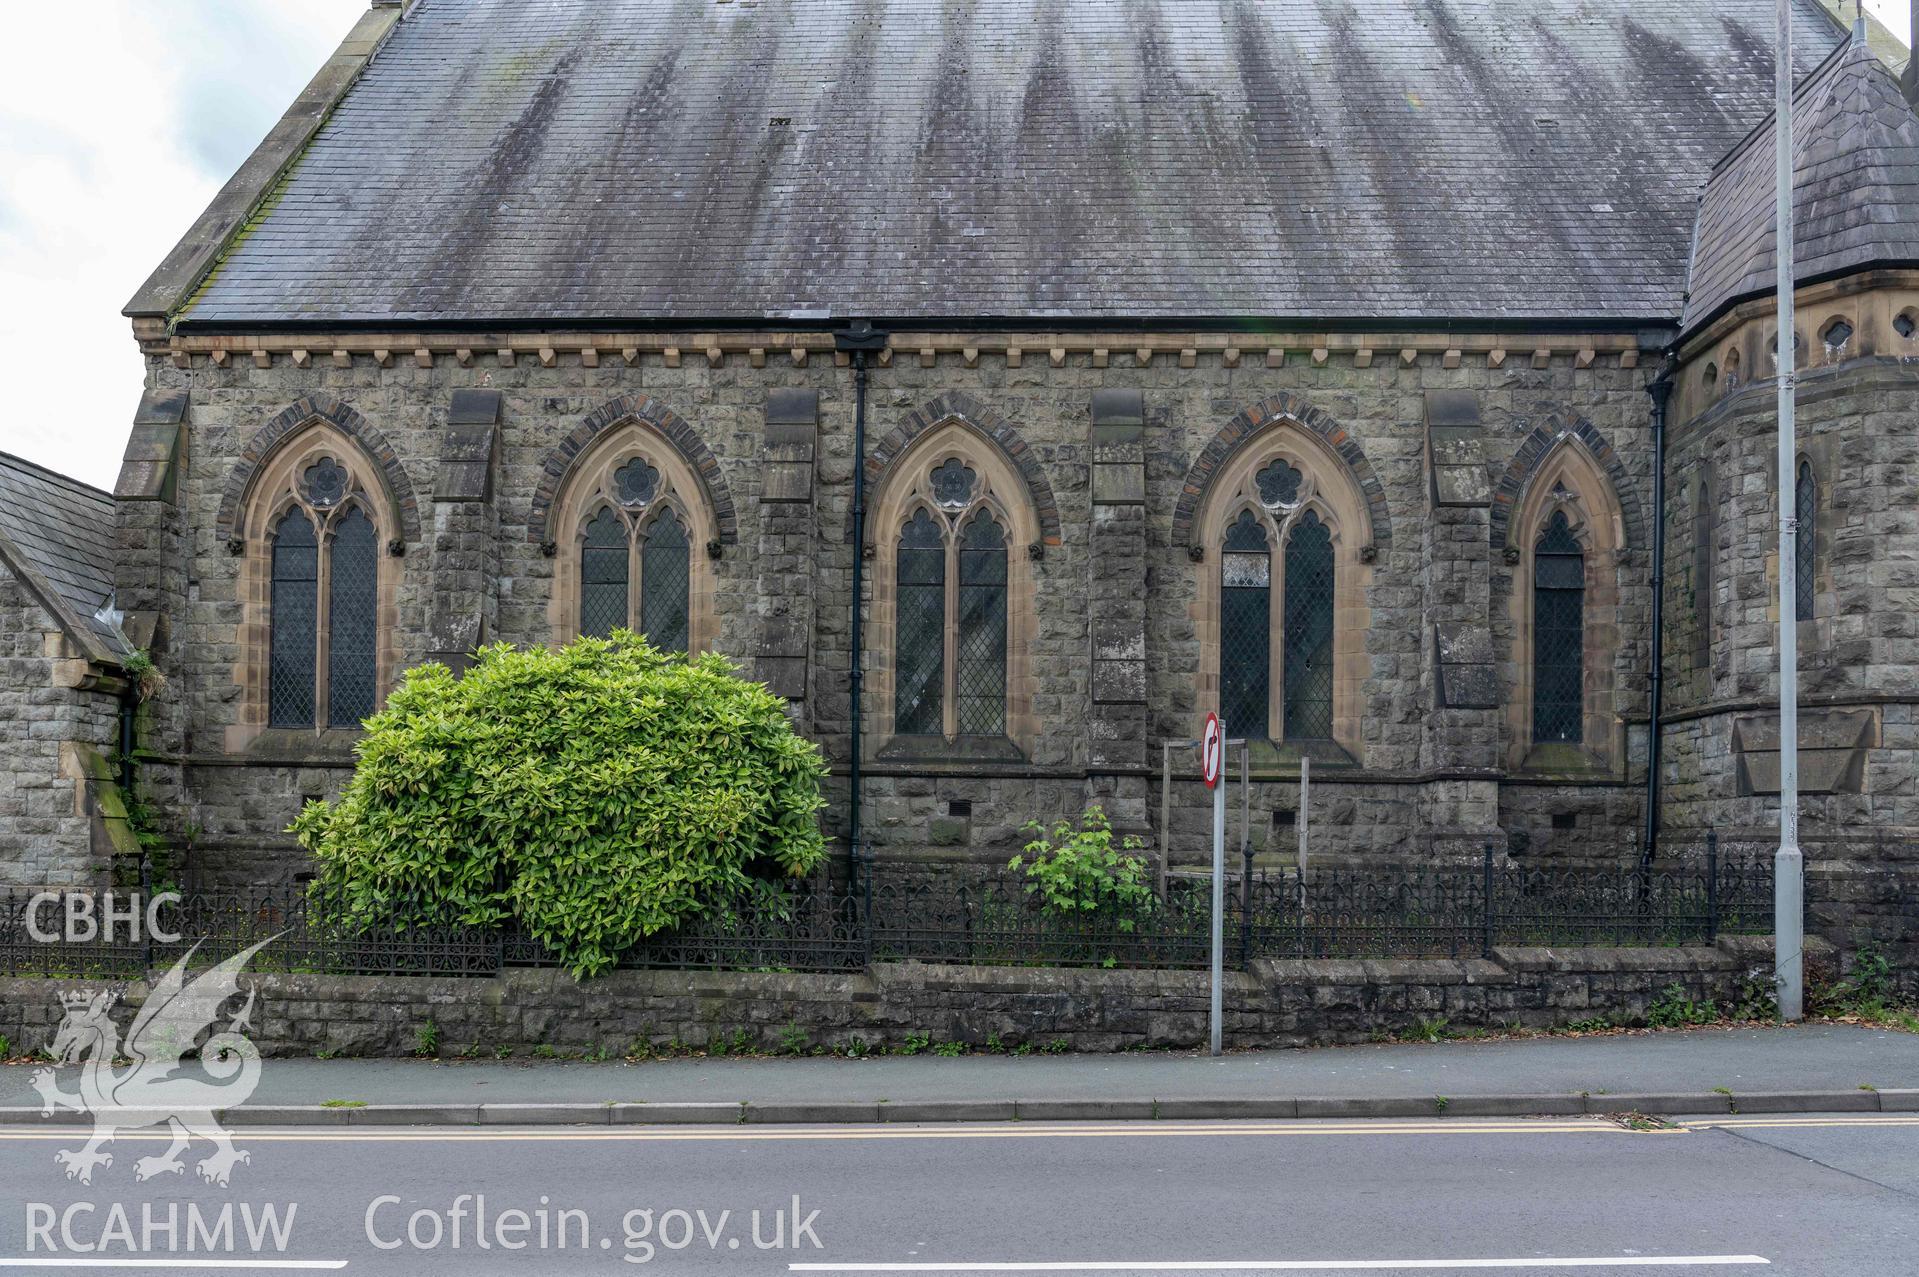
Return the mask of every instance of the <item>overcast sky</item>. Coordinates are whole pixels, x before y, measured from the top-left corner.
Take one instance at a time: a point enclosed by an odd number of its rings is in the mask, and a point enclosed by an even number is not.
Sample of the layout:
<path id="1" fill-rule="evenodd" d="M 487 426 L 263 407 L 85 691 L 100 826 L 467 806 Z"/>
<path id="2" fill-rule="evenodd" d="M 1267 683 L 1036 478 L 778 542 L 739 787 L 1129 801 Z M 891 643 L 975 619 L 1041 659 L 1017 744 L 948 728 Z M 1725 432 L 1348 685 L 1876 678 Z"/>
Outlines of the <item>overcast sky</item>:
<path id="1" fill-rule="evenodd" d="M 120 309 L 331 52 L 368 0 L 87 0 L 78 4 L 8 4 L 4 47 L 0 47 L 0 356 L 10 373 L 0 417 L 0 448 L 110 488 L 142 382 L 142 365 Z M 1868 7 L 1901 34 L 1908 26 L 1909 0 L 1867 0 Z"/>

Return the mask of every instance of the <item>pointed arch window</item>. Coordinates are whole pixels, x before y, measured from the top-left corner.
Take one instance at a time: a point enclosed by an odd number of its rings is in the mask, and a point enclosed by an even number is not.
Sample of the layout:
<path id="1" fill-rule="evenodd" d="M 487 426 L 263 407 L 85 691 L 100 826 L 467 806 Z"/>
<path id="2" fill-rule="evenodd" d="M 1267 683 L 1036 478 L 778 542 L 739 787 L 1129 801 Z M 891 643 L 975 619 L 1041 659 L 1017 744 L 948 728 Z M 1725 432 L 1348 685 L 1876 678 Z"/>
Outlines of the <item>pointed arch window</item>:
<path id="1" fill-rule="evenodd" d="M 382 604 L 390 603 L 392 569 L 384 568 L 381 551 L 391 519 L 373 467 L 321 427 L 280 454 L 261 471 L 248 524 L 249 577 L 257 582 L 264 575 L 265 616 L 253 613 L 258 628 L 249 625 L 251 655 L 242 656 L 241 680 L 248 691 L 246 722 L 278 729 L 354 728 L 378 710 L 383 664 Z M 253 646 L 264 636 L 264 665 Z"/>
<path id="2" fill-rule="evenodd" d="M 1798 465 L 1794 500 L 1797 529 L 1795 540 L 1795 620 L 1810 621 L 1815 616 L 1817 545 L 1817 487 L 1810 460 L 1801 459 Z"/>
<path id="3" fill-rule="evenodd" d="M 1285 636 L 1282 678 L 1285 691 L 1284 733 L 1290 740 L 1320 740 L 1332 738 L 1333 711 L 1334 557 L 1330 531 L 1315 512 L 1309 510 L 1295 523 L 1288 538 L 1285 565 Z"/>
<path id="4" fill-rule="evenodd" d="M 1250 510 L 1244 510 L 1229 528 L 1224 541 L 1221 565 L 1221 714 L 1228 737 L 1263 737 L 1268 734 L 1271 656 L 1271 594 L 1272 560 L 1264 525 Z"/>
<path id="5" fill-rule="evenodd" d="M 579 635 L 605 637 L 619 628 L 643 635 L 655 649 L 678 652 L 697 650 L 710 640 L 710 573 L 693 552 L 697 530 L 707 526 L 705 497 L 685 464 L 636 425 L 616 432 L 581 462 L 581 470 L 568 480 L 557 518 L 574 533 L 565 551 L 550 609 L 557 642 Z"/>
<path id="6" fill-rule="evenodd" d="M 1328 741 L 1334 734 L 1336 575 L 1333 530 L 1317 510 L 1280 508 L 1279 495 L 1296 502 L 1302 476 L 1282 460 L 1259 475 L 1259 485 L 1277 507 L 1267 515 L 1282 521 L 1277 532 L 1252 509 L 1243 509 L 1228 527 L 1222 544 L 1220 590 L 1220 683 L 1222 714 L 1228 735 L 1252 738 L 1276 737 L 1291 741 Z M 1285 546 L 1276 578 L 1271 545 L 1277 540 Z M 1272 674 L 1278 668 L 1280 695 L 1275 706 Z M 1273 626 L 1277 588 L 1279 627 Z M 1284 481 L 1276 485 L 1266 482 L 1275 473 Z"/>
<path id="7" fill-rule="evenodd" d="M 1555 511 L 1534 547 L 1533 735 L 1535 743 L 1580 743 L 1584 732 L 1585 557 L 1563 511 Z"/>
<path id="8" fill-rule="evenodd" d="M 919 736 L 1002 736 L 1007 731 L 1008 563 L 1006 530 L 991 511 L 974 503 L 976 478 L 970 470 L 959 476 L 951 462 L 933 472 L 931 486 L 937 511 L 921 504 L 899 531 L 895 560 L 895 602 L 898 618 L 894 716 L 896 733 Z"/>

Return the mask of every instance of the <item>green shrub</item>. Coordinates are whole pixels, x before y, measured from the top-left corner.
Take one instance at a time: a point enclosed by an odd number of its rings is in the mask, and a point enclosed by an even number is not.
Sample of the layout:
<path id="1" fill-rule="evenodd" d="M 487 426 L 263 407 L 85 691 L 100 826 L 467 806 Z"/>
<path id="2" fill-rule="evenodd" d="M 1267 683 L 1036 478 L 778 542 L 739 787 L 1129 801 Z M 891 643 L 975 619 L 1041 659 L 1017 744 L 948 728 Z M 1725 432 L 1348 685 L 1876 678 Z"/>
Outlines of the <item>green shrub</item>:
<path id="1" fill-rule="evenodd" d="M 766 875 L 804 875 L 825 853 L 816 817 L 824 768 L 817 748 L 794 733 L 780 700 L 760 685 L 740 680 L 718 655 L 687 658 L 657 651 L 636 636 L 619 631 L 610 639 L 581 638 L 560 649 L 486 647 L 462 678 L 436 662 L 415 667 L 366 728 L 355 772 L 338 804 L 309 803 L 292 828 L 320 862 L 318 889 L 339 900 L 349 919 L 490 927 L 515 919 L 579 978 L 601 972 L 632 944 L 726 905 Z"/>
<path id="2" fill-rule="evenodd" d="M 1647 1022 L 1653 1028 L 1672 1028 L 1712 1024 L 1720 1020 L 1720 1013 L 1712 1000 L 1694 1001 L 1679 982 L 1672 982 L 1648 1007 Z"/>
<path id="3" fill-rule="evenodd" d="M 1097 803 L 1086 810 L 1077 829 L 1067 820 L 1058 821 L 1049 833 L 1037 822 L 1029 822 L 1024 830 L 1032 836 L 1022 854 L 1009 860 L 1008 869 L 1025 872 L 1027 894 L 1038 897 L 1043 914 L 1064 919 L 1095 912 L 1111 914 L 1117 930 L 1131 932 L 1138 918 L 1151 912 L 1157 902 L 1145 858 L 1130 854 L 1144 846 L 1137 836 L 1127 836 L 1116 850 L 1111 826 Z"/>

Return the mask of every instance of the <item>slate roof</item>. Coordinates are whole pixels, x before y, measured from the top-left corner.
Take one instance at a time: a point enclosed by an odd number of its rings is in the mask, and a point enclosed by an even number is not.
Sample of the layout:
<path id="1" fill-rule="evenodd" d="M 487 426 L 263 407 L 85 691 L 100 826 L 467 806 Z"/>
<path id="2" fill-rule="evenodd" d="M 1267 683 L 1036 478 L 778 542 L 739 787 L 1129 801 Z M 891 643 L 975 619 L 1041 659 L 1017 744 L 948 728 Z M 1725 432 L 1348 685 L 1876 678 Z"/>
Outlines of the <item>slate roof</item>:
<path id="1" fill-rule="evenodd" d="M 1919 262 L 1919 118 L 1884 65 L 1863 44 L 1849 43 L 1797 88 L 1794 99 L 1795 275 L 1802 282 L 1882 264 Z M 1743 298 L 1773 292 L 1776 272 L 1774 119 L 1771 113 L 1715 171 L 1702 201 L 1684 327 L 1691 331 Z"/>
<path id="2" fill-rule="evenodd" d="M 1774 0 L 822 0 L 418 0 L 183 313 L 184 322 L 229 328 L 272 323 L 818 319 L 830 314 L 891 319 L 1581 319 L 1672 322 L 1679 315 L 1697 197 L 1710 169 L 1770 105 Z M 1794 0 L 1806 72 L 1844 36 L 1815 0 Z"/>
<path id="3" fill-rule="evenodd" d="M 90 657 L 112 661 L 131 650 L 121 632 L 93 618 L 112 593 L 115 571 L 113 498 L 106 492 L 14 456 L 0 452 L 0 560 L 35 595 L 53 618 Z"/>

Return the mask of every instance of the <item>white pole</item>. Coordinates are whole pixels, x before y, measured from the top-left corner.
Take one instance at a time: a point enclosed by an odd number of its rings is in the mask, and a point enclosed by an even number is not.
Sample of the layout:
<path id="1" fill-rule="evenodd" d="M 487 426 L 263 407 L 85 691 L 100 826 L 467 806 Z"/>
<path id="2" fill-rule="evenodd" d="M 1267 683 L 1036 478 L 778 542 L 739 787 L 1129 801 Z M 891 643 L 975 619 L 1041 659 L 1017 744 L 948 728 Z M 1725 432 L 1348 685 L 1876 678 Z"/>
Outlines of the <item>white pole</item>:
<path id="1" fill-rule="evenodd" d="M 1796 383 L 1796 347 L 1794 321 L 1793 97 L 1791 0 L 1777 0 L 1776 137 L 1777 380 L 1778 608 L 1780 803 L 1779 844 L 1775 860 L 1775 960 L 1780 1020 L 1797 1021 L 1803 1014 L 1803 858 L 1798 839 L 1798 761 L 1796 639 L 1797 560 L 1795 387 Z"/>
<path id="2" fill-rule="evenodd" d="M 1297 863 L 1298 871 L 1302 878 L 1306 872 L 1309 847 L 1310 811 L 1310 757 L 1302 755 L 1299 806 L 1298 816 Z"/>
<path id="3" fill-rule="evenodd" d="M 1210 1053 L 1217 1057 L 1223 1052 L 1223 947 L 1225 788 L 1222 775 L 1213 787 L 1213 818 L 1211 931 Z M 1220 745 L 1222 770 L 1224 745 L 1223 738 Z"/>

